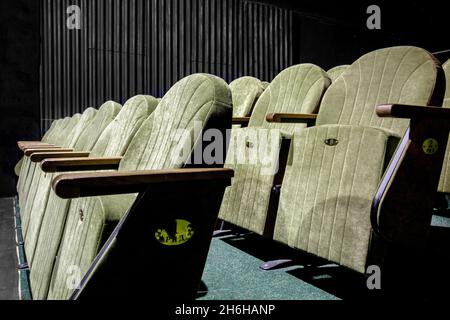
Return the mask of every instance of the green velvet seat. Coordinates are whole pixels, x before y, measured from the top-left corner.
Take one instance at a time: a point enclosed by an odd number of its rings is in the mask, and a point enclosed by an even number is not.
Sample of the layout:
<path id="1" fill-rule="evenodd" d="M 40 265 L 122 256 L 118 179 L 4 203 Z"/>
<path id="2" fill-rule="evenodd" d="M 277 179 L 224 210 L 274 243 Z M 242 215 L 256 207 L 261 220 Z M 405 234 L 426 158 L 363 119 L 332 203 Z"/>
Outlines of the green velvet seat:
<path id="1" fill-rule="evenodd" d="M 248 117 L 251 113 L 256 102 L 263 92 L 267 85 L 258 79 L 253 77 L 248 76 L 244 76 L 234 80 L 229 84 L 232 96 L 233 110 L 233 117 Z M 235 125 L 232 127 L 238 127 L 241 125 Z"/>
<path id="2" fill-rule="evenodd" d="M 287 68 L 275 77 L 258 100 L 250 118 L 249 127 L 232 130 L 229 150 L 227 154 L 225 167 L 233 169 L 235 173 L 231 186 L 226 189 L 219 216 L 222 220 L 263 235 L 266 224 L 267 215 L 272 189 L 277 169 L 280 145 L 282 137 L 290 137 L 296 129 L 303 128 L 307 124 L 286 124 L 270 123 L 266 121 L 266 114 L 278 112 L 312 114 L 317 112 L 322 96 L 330 83 L 330 79 L 320 67 L 310 64 L 301 64 Z M 256 161 L 250 159 L 250 154 L 247 159 L 240 160 L 238 155 L 254 152 L 259 152 L 265 150 L 265 156 L 261 154 Z M 264 145 L 266 141 L 268 144 L 266 149 Z"/>
<path id="3" fill-rule="evenodd" d="M 149 169 L 178 168 L 187 166 L 191 157 L 191 152 L 202 134 L 201 129 L 206 128 L 214 123 L 231 124 L 232 111 L 231 106 L 231 96 L 228 85 L 220 78 L 205 74 L 194 74 L 183 79 L 176 83 L 162 99 L 155 111 L 145 120 L 131 142 L 118 168 L 119 172 Z M 79 271 L 81 275 L 85 274 L 107 236 L 136 199 L 136 194 L 126 194 L 124 195 L 90 197 L 72 200 L 69 207 L 62 236 L 57 254 L 44 249 L 39 259 L 50 261 L 53 265 L 52 269 L 41 275 L 42 283 L 47 282 L 48 294 L 47 299 L 67 299 L 72 291 L 67 285 L 70 270 L 74 268 Z M 189 151 L 188 154 L 180 153 L 180 146 Z M 36 265 L 36 260 L 32 266 L 32 272 Z M 40 297 L 45 299 L 45 294 Z"/>
<path id="4" fill-rule="evenodd" d="M 450 193 L 450 140 L 447 145 L 446 151 L 446 155 L 445 157 L 438 189 L 439 192 Z M 450 60 L 447 60 L 443 65 L 443 69 L 445 73 L 446 79 L 446 88 L 444 100 L 443 107 L 450 108 Z"/>
<path id="5" fill-rule="evenodd" d="M 25 155 L 24 159 L 20 176 L 19 175 L 18 185 L 19 207 L 24 209 L 28 193 L 34 173 L 37 164 L 31 162 L 30 158 Z M 54 136 L 57 140 L 57 145 L 62 147 L 66 147 L 69 145 L 70 139 L 75 133 L 75 129 L 81 119 L 82 115 L 80 114 L 75 114 L 66 122 L 66 126 L 62 127 L 59 132 Z M 92 113 L 90 108 L 87 114 L 88 115 Z"/>
<path id="6" fill-rule="evenodd" d="M 35 225 L 37 229 L 33 236 L 30 235 L 25 238 L 25 245 L 28 262 L 30 266 L 30 284 L 34 299 L 45 299 L 48 291 L 48 278 L 52 268 L 53 261 L 46 258 L 55 256 L 63 228 L 68 208 L 70 204 L 70 200 L 59 198 L 51 189 L 50 184 L 53 178 L 58 173 L 50 174 L 45 188 L 41 187 L 42 190 L 49 193 L 47 202 L 45 207 L 34 208 L 33 213 L 36 217 Z M 111 123 L 106 128 L 98 139 L 91 151 L 89 156 L 94 158 L 99 157 L 107 157 L 122 156 L 127 149 L 130 142 L 144 121 L 155 109 L 158 104 L 158 100 L 151 96 L 138 95 L 129 99 L 124 105 Z"/>
<path id="7" fill-rule="evenodd" d="M 63 124 L 65 119 L 57 119 L 52 122 L 50 128 L 46 131 L 41 140 L 36 143 L 38 143 L 42 142 L 43 143 L 51 143 L 52 139 L 52 138 L 60 129 L 60 128 Z M 20 172 L 22 165 L 23 161 L 23 157 L 22 157 L 15 166 L 14 171 L 17 176 L 20 176 Z"/>
<path id="8" fill-rule="evenodd" d="M 39 164 L 33 161 L 32 166 L 34 167 L 33 174 L 27 177 L 27 182 L 28 186 L 26 186 L 27 190 L 24 195 L 25 203 L 20 203 L 20 212 L 22 220 L 22 232 L 25 238 L 27 232 L 28 224 L 35 201 L 45 201 L 44 198 L 35 199 L 36 195 L 41 183 L 42 183 L 46 176 L 39 168 Z M 84 134 L 86 132 L 90 133 L 96 131 L 91 125 L 94 123 L 98 110 L 94 108 L 89 108 L 84 111 L 79 120 L 62 143 L 64 147 L 65 147 L 79 151 L 83 151 L 80 149 L 75 149 L 80 137 L 84 137 L 80 141 L 79 145 L 83 145 L 87 139 Z"/>
<path id="9" fill-rule="evenodd" d="M 354 62 L 328 89 L 323 98 L 315 127 L 305 129 L 295 132 L 290 149 L 290 155 L 282 186 L 274 234 L 274 239 L 290 246 L 339 264 L 365 274 L 371 235 L 370 213 L 373 200 L 382 176 L 396 142 L 403 136 L 409 125 L 409 119 L 381 118 L 375 112 L 375 107 L 380 104 L 395 103 L 411 105 L 431 105 L 435 100 L 435 88 L 440 80 L 440 65 L 431 54 L 420 48 L 403 46 L 377 50 L 363 56 Z"/>
<path id="10" fill-rule="evenodd" d="M 63 119 L 55 120 L 52 124 L 51 128 L 48 130 L 42 139 L 43 142 L 53 144 L 59 143 L 60 138 L 62 133 L 69 124 L 71 117 L 66 117 Z M 24 155 L 16 165 L 14 170 L 18 177 L 17 190 L 18 194 L 22 193 L 23 188 L 23 184 L 30 165 L 30 161 Z"/>
<path id="11" fill-rule="evenodd" d="M 327 73 L 333 83 L 349 66 L 350 65 L 340 65 L 335 67 L 334 67 L 328 70 Z"/>
<path id="12" fill-rule="evenodd" d="M 29 199 L 25 208 L 22 229 L 25 246 L 25 251 L 30 266 L 33 257 L 36 242 L 39 232 L 42 220 L 43 213 L 47 205 L 51 188 L 50 184 L 53 177 L 53 174 L 43 172 L 39 166 L 35 171 L 37 176 L 33 182 L 34 185 L 29 194 Z M 99 139 L 99 135 L 104 131 L 115 118 L 122 107 L 115 102 L 109 101 L 101 106 L 92 121 L 84 127 L 77 140 L 72 146 L 76 151 L 90 151 L 93 147 L 95 142 Z"/>

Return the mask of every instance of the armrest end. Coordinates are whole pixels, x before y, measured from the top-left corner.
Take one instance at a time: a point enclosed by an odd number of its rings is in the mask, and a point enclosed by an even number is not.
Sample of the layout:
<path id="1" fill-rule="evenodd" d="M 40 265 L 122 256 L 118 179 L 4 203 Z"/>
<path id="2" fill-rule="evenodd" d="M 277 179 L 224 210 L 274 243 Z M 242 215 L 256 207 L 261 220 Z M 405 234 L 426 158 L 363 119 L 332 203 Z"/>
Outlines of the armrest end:
<path id="1" fill-rule="evenodd" d="M 414 105 L 392 104 L 384 104 L 376 106 L 376 112 L 378 116 L 383 117 L 388 117 L 405 118 L 418 120 L 425 119 L 450 119 L 450 109 L 446 108 L 439 107 L 421 106 Z"/>
<path id="2" fill-rule="evenodd" d="M 48 147 L 44 147 L 42 148 L 34 148 L 26 149 L 24 152 L 25 156 L 30 156 L 34 153 L 38 152 L 43 153 L 64 152 L 74 151 L 73 150 L 72 148 Z"/>
<path id="3" fill-rule="evenodd" d="M 117 169 L 121 161 L 122 157 L 80 157 L 74 158 L 69 157 L 65 158 L 47 158 L 41 161 L 41 169 L 45 172 L 51 173 L 55 172 L 72 171 L 97 170 Z"/>
<path id="4" fill-rule="evenodd" d="M 45 159 L 50 158 L 65 158 L 72 157 L 70 158 L 81 157 L 87 157 L 89 156 L 89 152 L 72 152 L 68 151 L 70 152 L 49 152 L 51 153 L 43 152 L 37 152 L 33 153 L 30 157 L 31 162 L 40 162 Z"/>
<path id="5" fill-rule="evenodd" d="M 229 185 L 234 174 L 233 170 L 225 168 L 212 168 L 210 169 L 178 169 L 156 170 L 149 170 L 114 172 L 103 172 L 75 174 L 63 174 L 58 176 L 53 180 L 52 187 L 56 194 L 60 197 L 65 199 L 91 196 L 133 193 L 144 191 L 151 185 L 159 184 L 207 181 L 211 181 L 216 184 L 218 180 L 223 180 L 225 184 Z"/>

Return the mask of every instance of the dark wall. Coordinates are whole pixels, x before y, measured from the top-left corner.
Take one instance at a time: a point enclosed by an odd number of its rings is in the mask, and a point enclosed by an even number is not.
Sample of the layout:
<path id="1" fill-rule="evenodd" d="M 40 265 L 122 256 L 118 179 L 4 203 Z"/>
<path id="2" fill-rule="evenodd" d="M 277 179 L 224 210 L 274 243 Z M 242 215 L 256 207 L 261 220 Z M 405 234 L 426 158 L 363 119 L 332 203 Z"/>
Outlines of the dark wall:
<path id="1" fill-rule="evenodd" d="M 326 69 L 341 64 L 349 64 L 365 53 L 380 48 L 399 45 L 412 45 L 422 47 L 433 53 L 450 49 L 450 39 L 447 35 L 449 29 L 448 20 L 448 12 L 444 2 L 435 0 L 419 1 L 407 0 L 385 1 L 374 0 L 346 1 L 327 1 L 305 0 L 298 1 L 280 0 L 264 0 L 268 3 L 275 3 L 293 12 L 293 22 L 295 26 L 293 48 L 293 62 L 310 62 L 315 63 Z M 369 16 L 366 12 L 368 6 L 374 4 L 381 8 L 381 30 L 369 30 L 365 24 Z M 449 52 L 435 54 L 442 62 L 450 58 Z"/>
<path id="2" fill-rule="evenodd" d="M 41 0 L 42 10 L 42 104 L 41 113 L 43 129 L 48 128 L 52 120 L 81 111 L 88 107 L 98 107 L 107 100 L 111 99 L 121 103 L 136 94 L 148 94 L 160 98 L 177 81 L 187 75 L 199 72 L 211 73 L 230 81 L 242 75 L 252 75 L 264 80 L 270 80 L 283 69 L 292 64 L 292 12 L 272 5 L 240 0 Z M 78 5 L 81 9 L 81 30 L 69 30 L 66 26 L 66 8 L 70 5 Z"/>
<path id="3" fill-rule="evenodd" d="M 45 130 L 53 119 L 72 114 L 91 106 L 97 107 L 108 98 L 122 103 L 128 98 L 139 93 L 162 96 L 173 83 L 185 75 L 197 72 L 213 73 L 229 81 L 242 75 L 251 75 L 270 81 L 280 70 L 295 63 L 310 62 L 327 69 L 337 65 L 350 63 L 363 54 L 378 48 L 396 45 L 416 45 L 433 52 L 450 49 L 450 38 L 448 34 L 448 12 L 441 1 L 360 1 L 356 2 L 303 0 L 263 0 L 257 1 L 232 0 L 0 0 L 0 113 L 0 196 L 12 194 L 15 190 L 13 168 L 17 160 L 16 141 L 22 139 L 33 139 L 39 136 L 39 129 Z M 368 30 L 366 26 L 366 7 L 372 3 L 381 7 L 382 30 Z M 65 26 L 67 16 L 66 8 L 74 3 L 82 8 L 81 30 L 69 31 Z M 449 52 L 436 55 L 443 61 L 450 57 Z M 41 34 L 42 46 L 38 45 Z M 41 75 L 38 67 L 42 63 Z"/>
<path id="4" fill-rule="evenodd" d="M 18 154 L 16 144 L 16 140 L 32 140 L 38 138 L 39 130 L 39 3 L 34 0 L 17 0 L 13 1 L 0 1 L 0 127 L 0 196 L 6 196 L 13 195 L 15 191 L 15 183 L 13 169 L 18 159 Z"/>
<path id="5" fill-rule="evenodd" d="M 178 80 L 186 75 L 198 72 L 206 72 L 218 75 L 228 81 L 243 75 L 250 75 L 269 81 L 280 71 L 289 65 L 306 62 L 317 64 L 326 70 L 339 64 L 349 64 L 363 54 L 379 48 L 397 45 L 418 45 L 432 52 L 450 48 L 447 39 L 440 34 L 447 29 L 445 10 L 439 10 L 439 5 L 421 1 L 363 1 L 356 2 L 304 0 L 300 1 L 274 0 L 251 1 L 247 0 L 40 0 L 42 7 L 42 65 L 41 130 L 48 128 L 52 120 L 81 111 L 90 106 L 97 107 L 109 99 L 122 103 L 135 94 L 143 93 L 160 97 Z M 366 10 L 370 4 L 378 4 L 381 9 L 382 30 L 369 30 L 366 26 L 367 15 Z M 81 6 L 81 30 L 67 30 L 66 25 L 66 8 L 70 5 Z"/>

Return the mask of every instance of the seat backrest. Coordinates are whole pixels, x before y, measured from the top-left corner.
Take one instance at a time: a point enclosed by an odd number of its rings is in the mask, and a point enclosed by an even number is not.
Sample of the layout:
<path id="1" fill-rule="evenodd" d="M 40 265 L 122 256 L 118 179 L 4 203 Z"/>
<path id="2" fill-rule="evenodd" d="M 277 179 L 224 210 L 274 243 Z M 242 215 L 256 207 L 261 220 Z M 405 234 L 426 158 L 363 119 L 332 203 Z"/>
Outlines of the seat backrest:
<path id="1" fill-rule="evenodd" d="M 384 170 L 391 134 L 402 135 L 408 125 L 407 121 L 396 119 L 384 121 L 375 114 L 375 105 L 385 103 L 400 103 L 418 105 L 426 105 L 442 99 L 442 70 L 439 63 L 425 50 L 414 47 L 395 47 L 373 51 L 363 56 L 354 62 L 328 89 L 322 101 L 316 126 L 301 131 L 295 134 L 291 145 L 290 154 L 283 181 L 275 226 L 274 239 L 360 272 L 365 273 L 371 236 L 370 214 L 374 198 Z"/>
<path id="2" fill-rule="evenodd" d="M 322 97 L 325 91 L 331 82 L 328 76 L 324 70 L 317 66 L 312 64 L 298 64 L 290 67 L 284 70 L 277 75 L 268 86 L 256 103 L 249 122 L 249 127 L 278 128 L 288 134 L 292 134 L 294 128 L 298 128 L 300 124 L 288 124 L 270 123 L 265 120 L 267 113 L 296 113 L 311 114 L 317 112 Z"/>
<path id="3" fill-rule="evenodd" d="M 184 150 L 192 151 L 202 134 L 201 129 L 208 127 L 208 122 L 213 121 L 231 124 L 232 111 L 231 106 L 231 95 L 228 85 L 224 80 L 210 74 L 195 74 L 186 77 L 177 82 L 164 96 L 153 113 L 145 120 L 131 142 L 120 164 L 119 170 L 132 170 L 151 169 L 172 168 L 181 167 L 189 160 L 190 154 L 185 154 L 183 159 L 178 158 L 174 155 L 180 146 L 184 146 Z"/>
<path id="4" fill-rule="evenodd" d="M 336 66 L 328 70 L 327 73 L 333 83 L 349 66 L 350 65 L 338 65 L 340 66 Z"/>
<path id="5" fill-rule="evenodd" d="M 121 105 L 115 102 L 111 101 L 107 101 L 99 108 L 92 120 L 86 120 L 85 126 L 80 132 L 78 138 L 75 143 L 72 147 L 76 150 L 83 151 L 90 151 L 93 147 L 106 127 L 111 123 L 117 115 L 121 109 Z"/>
<path id="6" fill-rule="evenodd" d="M 76 132 L 76 128 L 78 127 L 82 117 L 82 114 L 78 113 L 77 113 L 72 116 L 68 122 L 66 127 L 62 129 L 58 136 L 54 137 L 56 138 L 56 142 L 58 146 L 67 147 L 69 147 L 71 141 L 73 137 Z"/>
<path id="7" fill-rule="evenodd" d="M 114 119 L 103 132 L 96 143 L 91 152 L 91 156 L 96 157 L 105 156 L 103 157 L 116 156 L 120 156 L 124 154 L 131 140 L 143 122 L 155 109 L 158 104 L 158 100 L 152 96 L 138 95 L 128 99 Z"/>
<path id="8" fill-rule="evenodd" d="M 50 127 L 44 134 L 41 139 L 41 141 L 47 141 L 50 136 L 51 136 L 52 132 L 53 132 L 58 129 L 61 125 L 63 121 L 63 119 L 57 119 L 52 122 Z"/>
<path id="9" fill-rule="evenodd" d="M 409 46 L 400 46 L 376 50 L 362 56 L 346 69 L 340 77 L 329 87 L 322 100 L 316 125 L 329 124 L 346 124 L 378 127 L 390 130 L 402 137 L 409 124 L 408 119 L 381 118 L 376 115 L 375 110 L 377 105 L 382 104 L 392 103 L 419 105 L 441 105 L 442 98 L 440 90 L 435 90 L 435 84 L 440 83 L 437 78 L 443 76 L 440 64 L 430 53 L 421 48 Z"/>
<path id="10" fill-rule="evenodd" d="M 231 90 L 233 109 L 233 117 L 245 117 L 250 115 L 255 103 L 260 96 L 264 90 L 264 86 L 260 80 L 256 78 L 248 76 L 244 76 L 236 79 L 229 84 Z"/>
<path id="11" fill-rule="evenodd" d="M 67 139 L 68 139 L 67 147 L 72 148 L 73 148 L 77 151 L 84 151 L 76 147 L 77 143 L 77 142 L 80 137 L 94 119 L 98 111 L 97 109 L 90 107 L 84 111 L 79 120 L 77 124 L 74 126 Z"/>
<path id="12" fill-rule="evenodd" d="M 444 99 L 443 106 L 444 107 L 450 108 L 450 59 L 449 59 L 442 65 L 446 78 L 446 86 L 445 95 Z"/>
<path id="13" fill-rule="evenodd" d="M 438 192 L 446 193 L 450 193 L 450 138 L 447 143 L 446 154 L 444 158 L 443 166 L 439 183 L 438 188 Z M 446 82 L 446 86 L 444 100 L 442 106 L 450 109 L 450 58 L 442 66 L 445 74 Z"/>
<path id="14" fill-rule="evenodd" d="M 66 130 L 73 120 L 72 121 L 72 117 L 66 117 L 63 119 L 59 120 L 59 121 L 53 130 L 46 135 L 45 142 L 54 144 L 59 145 L 61 144 L 61 134 Z"/>

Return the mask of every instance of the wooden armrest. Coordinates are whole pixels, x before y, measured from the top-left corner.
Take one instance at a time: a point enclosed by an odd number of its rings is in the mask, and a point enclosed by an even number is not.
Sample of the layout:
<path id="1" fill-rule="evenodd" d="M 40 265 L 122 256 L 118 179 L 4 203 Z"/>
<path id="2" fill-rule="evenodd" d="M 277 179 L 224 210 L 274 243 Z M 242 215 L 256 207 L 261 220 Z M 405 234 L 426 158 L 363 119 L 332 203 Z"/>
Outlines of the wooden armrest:
<path id="1" fill-rule="evenodd" d="M 248 125 L 249 121 L 250 121 L 250 117 L 233 117 L 232 120 L 232 124 L 235 125 Z"/>
<path id="2" fill-rule="evenodd" d="M 450 119 L 450 109 L 446 108 L 439 107 L 417 106 L 413 105 L 391 104 L 387 104 L 383 105 L 378 105 L 376 108 L 376 112 L 378 116 L 383 117 L 410 118 L 408 119 L 428 119 L 432 118 L 441 119 Z"/>
<path id="3" fill-rule="evenodd" d="M 53 144 L 41 141 L 18 141 L 17 144 L 19 148 L 26 148 L 30 146 L 56 146 Z"/>
<path id="4" fill-rule="evenodd" d="M 21 144 L 34 143 L 44 143 L 43 141 L 39 140 L 24 140 L 20 141 L 17 141 L 17 144 Z"/>
<path id="5" fill-rule="evenodd" d="M 171 183 L 178 183 L 194 181 L 210 181 L 213 183 L 220 179 L 228 179 L 231 183 L 231 178 L 234 174 L 233 170 L 224 168 L 201 168 L 199 169 L 178 169 L 156 170 L 144 170 L 136 171 L 89 173 L 63 174 L 58 176 L 53 180 L 52 187 L 56 194 L 60 197 L 65 199 L 82 197 L 140 192 L 146 190 L 150 184 Z"/>
<path id="6" fill-rule="evenodd" d="M 71 148 L 50 147 L 45 147 L 47 148 L 38 148 L 26 149 L 24 152 L 25 156 L 30 156 L 34 153 L 38 153 L 37 152 L 41 153 L 46 152 L 44 153 L 63 152 L 69 152 L 74 150 Z"/>
<path id="7" fill-rule="evenodd" d="M 36 144 L 50 144 L 48 143 L 43 141 L 37 140 L 35 141 L 19 141 L 18 140 L 17 145 L 21 145 Z"/>
<path id="8" fill-rule="evenodd" d="M 41 163 L 41 169 L 45 172 L 77 171 L 92 170 L 98 170 L 117 169 L 123 157 L 80 157 L 78 158 L 54 158 L 56 159 L 48 158 L 44 159 Z"/>
<path id="9" fill-rule="evenodd" d="M 41 144 L 33 145 L 29 144 L 31 145 L 25 145 L 19 146 L 19 149 L 23 152 L 27 151 L 29 149 L 47 149 L 52 148 L 52 149 L 56 148 L 60 149 L 61 147 L 49 144 Z"/>
<path id="10" fill-rule="evenodd" d="M 279 123 L 306 123 L 307 125 L 314 124 L 317 118 L 317 114 L 304 114 L 282 113 L 268 113 L 266 116 L 266 121 L 268 122 Z"/>
<path id="11" fill-rule="evenodd" d="M 78 152 L 74 151 L 76 152 L 49 152 L 51 153 L 43 152 L 37 152 L 33 153 L 30 157 L 31 162 L 40 162 L 45 159 L 50 158 L 66 158 L 71 157 L 69 158 L 81 157 L 85 157 L 89 156 L 90 152 Z"/>

